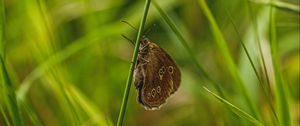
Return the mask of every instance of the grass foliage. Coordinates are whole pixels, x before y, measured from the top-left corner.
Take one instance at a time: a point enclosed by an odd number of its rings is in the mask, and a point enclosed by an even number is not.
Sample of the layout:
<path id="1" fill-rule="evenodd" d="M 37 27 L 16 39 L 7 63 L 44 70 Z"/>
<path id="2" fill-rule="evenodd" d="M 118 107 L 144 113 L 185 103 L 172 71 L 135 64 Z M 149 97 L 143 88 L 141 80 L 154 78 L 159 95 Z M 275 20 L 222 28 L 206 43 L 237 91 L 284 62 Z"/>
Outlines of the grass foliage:
<path id="1" fill-rule="evenodd" d="M 217 126 L 230 125 L 263 125 L 290 126 L 299 124 L 299 72 L 299 40 L 299 1 L 253 0 L 212 1 L 202 0 L 193 1 L 169 0 L 160 1 L 142 0 L 125 1 L 115 0 L 86 1 L 76 0 L 63 1 L 29 0 L 0 0 L 0 125 L 13 126 L 30 125 L 34 126 L 53 125 L 82 125 L 86 126 L 95 125 L 101 126 L 124 125 L 153 125 L 157 126 L 176 125 L 213 125 Z M 136 102 L 136 92 L 132 90 L 133 72 L 139 47 L 139 41 L 144 30 L 153 24 L 157 24 L 147 36 L 152 41 L 159 45 L 167 51 L 177 63 L 182 73 L 182 81 L 179 89 L 159 111 L 147 111 Z M 139 25 L 137 32 L 119 21 L 123 20 L 129 22 L 134 26 Z M 130 38 L 135 38 L 135 46 L 122 38 L 120 34 L 125 34 Z"/>

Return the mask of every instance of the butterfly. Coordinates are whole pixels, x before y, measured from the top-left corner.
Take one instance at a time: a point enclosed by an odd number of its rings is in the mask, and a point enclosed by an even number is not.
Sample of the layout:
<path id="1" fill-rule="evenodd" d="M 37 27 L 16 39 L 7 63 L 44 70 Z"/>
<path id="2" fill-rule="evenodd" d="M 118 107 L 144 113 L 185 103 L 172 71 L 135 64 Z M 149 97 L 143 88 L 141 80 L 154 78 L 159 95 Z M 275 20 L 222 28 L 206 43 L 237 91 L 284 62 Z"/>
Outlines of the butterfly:
<path id="1" fill-rule="evenodd" d="M 174 61 L 167 52 L 156 44 L 152 42 L 144 35 L 141 39 L 140 42 L 139 50 L 135 68 L 134 71 L 134 84 L 136 88 L 137 92 L 137 100 L 141 105 L 145 107 L 146 110 L 155 110 L 159 109 L 163 105 L 164 105 L 169 97 L 176 92 L 180 85 L 181 79 L 181 75 L 180 71 L 178 67 Z"/>

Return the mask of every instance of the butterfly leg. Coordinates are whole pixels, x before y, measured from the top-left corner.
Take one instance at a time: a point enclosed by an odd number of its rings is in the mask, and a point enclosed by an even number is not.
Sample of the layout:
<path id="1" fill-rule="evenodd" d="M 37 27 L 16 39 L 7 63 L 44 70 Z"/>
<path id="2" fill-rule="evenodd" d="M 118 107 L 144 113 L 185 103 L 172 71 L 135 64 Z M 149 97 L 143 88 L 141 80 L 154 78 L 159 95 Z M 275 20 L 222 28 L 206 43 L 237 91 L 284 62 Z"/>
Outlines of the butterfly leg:
<path id="1" fill-rule="evenodd" d="M 141 63 L 141 65 L 146 65 L 144 64 L 149 63 L 149 60 L 145 59 L 140 53 L 138 56 L 138 60 L 137 61 L 138 63 L 137 64 Z"/>
<path id="2" fill-rule="evenodd" d="M 149 61 L 149 60 L 144 59 L 146 58 L 142 58 L 140 59 L 144 61 L 143 64 L 143 65 L 150 62 Z"/>

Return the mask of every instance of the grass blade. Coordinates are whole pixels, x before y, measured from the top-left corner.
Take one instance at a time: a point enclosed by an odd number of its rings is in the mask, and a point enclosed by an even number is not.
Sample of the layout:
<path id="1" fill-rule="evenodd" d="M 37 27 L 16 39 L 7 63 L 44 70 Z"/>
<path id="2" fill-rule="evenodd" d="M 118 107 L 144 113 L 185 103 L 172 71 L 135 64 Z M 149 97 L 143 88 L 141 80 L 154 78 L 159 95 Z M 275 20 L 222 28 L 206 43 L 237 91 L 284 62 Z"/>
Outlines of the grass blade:
<path id="1" fill-rule="evenodd" d="M 236 66 L 231 56 L 225 40 L 216 22 L 207 5 L 205 1 L 206 0 L 199 0 L 198 2 L 200 7 L 201 7 L 209 22 L 210 23 L 212 32 L 216 41 L 215 41 L 218 47 L 224 58 L 225 62 L 228 67 L 228 69 L 235 82 L 236 85 L 237 83 L 237 86 L 242 94 L 244 99 L 249 107 L 250 110 L 254 117 L 260 118 L 260 117 L 249 96 L 249 94 L 248 94 L 244 84 L 239 74 Z"/>
<path id="2" fill-rule="evenodd" d="M 241 44 L 250 63 L 252 68 L 254 71 L 255 75 L 259 82 L 259 84 L 263 91 L 263 93 L 272 112 L 272 113 L 277 120 L 277 116 L 274 108 L 272 104 L 271 93 L 270 95 L 271 91 L 267 89 L 271 89 L 269 88 L 265 89 L 267 88 L 264 86 L 263 78 L 259 76 L 259 72 L 258 71 L 255 67 L 254 62 L 251 57 L 247 48 L 242 39 L 239 31 L 238 30 L 237 26 L 236 26 L 230 13 L 227 10 L 227 14 L 230 20 L 230 21 L 233 25 L 235 31 L 238 37 L 239 41 Z M 264 62 L 264 61 L 263 62 L 263 64 L 267 81 L 267 86 L 270 87 L 270 85 L 268 75 L 266 70 L 266 66 Z M 259 41 L 258 32 L 255 32 L 257 37 L 258 42 Z M 260 50 L 260 54 L 262 55 L 261 45 L 260 47 L 259 45 Z M 263 59 L 264 60 L 263 55 L 262 57 L 261 55 L 262 61 Z M 258 26 L 256 25 L 253 26 L 256 27 Z M 255 27 L 255 31 L 257 31 L 257 30 Z M 260 44 L 260 42 L 257 43 Z M 256 24 L 255 22 L 254 24 Z"/>
<path id="3" fill-rule="evenodd" d="M 265 61 L 265 59 L 263 53 L 261 44 L 262 44 L 259 33 L 258 28 L 257 20 L 255 15 L 253 13 L 254 9 L 253 11 L 251 4 L 250 5 L 249 1 L 246 1 L 247 7 L 249 11 L 249 14 L 254 26 L 253 25 L 255 36 L 255 38 L 257 42 L 259 50 L 259 54 L 263 69 L 265 77 L 266 85 L 267 87 L 264 86 L 262 81 L 264 81 L 263 77 L 259 78 L 261 79 L 260 84 L 263 89 L 263 92 L 266 97 L 267 101 L 268 104 L 274 117 L 278 124 L 278 118 L 273 105 L 272 102 L 272 95 L 270 79 L 269 78 L 267 68 Z M 275 120 L 274 123 L 276 123 Z"/>
<path id="4" fill-rule="evenodd" d="M 288 3 L 281 1 L 267 0 L 268 1 L 258 0 L 249 0 L 249 1 L 254 3 L 263 4 L 270 5 L 279 9 L 285 10 L 291 12 L 295 13 L 296 14 L 300 14 L 300 8 L 299 6 Z"/>
<path id="5" fill-rule="evenodd" d="M 83 37 L 82 38 L 72 42 L 69 46 L 62 50 L 57 52 L 58 53 L 53 54 L 45 61 L 31 72 L 24 80 L 21 84 L 19 90 L 18 88 L 17 95 L 18 99 L 24 99 L 30 87 L 32 86 L 33 82 L 42 76 L 48 71 L 71 56 L 85 48 L 86 48 L 96 43 L 101 39 L 99 38 L 104 38 L 112 35 L 113 34 L 111 30 L 109 29 L 113 29 L 112 26 L 116 26 L 119 27 L 118 25 L 114 24 L 101 29 L 106 34 L 99 34 L 99 30 L 94 31 Z"/>
<path id="6" fill-rule="evenodd" d="M 80 107 L 82 109 L 86 112 L 91 119 L 90 118 L 90 123 L 93 124 L 102 126 L 104 125 L 108 125 L 108 126 L 112 125 L 112 121 L 104 117 L 104 115 L 94 104 L 75 87 L 73 85 L 69 85 L 67 94 L 73 97 L 71 98 L 74 98 L 74 100 Z"/>
<path id="7" fill-rule="evenodd" d="M 4 35 L 5 31 L 3 30 L 5 30 L 4 26 L 5 28 L 5 11 L 4 0 L 0 0 L 0 56 L 4 57 Z"/>
<path id="8" fill-rule="evenodd" d="M 11 125 L 8 119 L 7 114 L 5 114 L 3 106 L 0 104 L 0 109 L 2 117 L 3 116 L 5 124 L 8 126 L 12 126 Z"/>
<path id="9" fill-rule="evenodd" d="M 22 126 L 22 120 L 21 113 L 20 113 L 16 98 L 14 85 L 12 83 L 8 74 L 8 72 L 5 65 L 5 61 L 4 59 L 5 55 L 4 53 L 5 35 L 4 37 L 5 30 L 4 25 L 5 27 L 5 11 L 4 0 L 1 0 L 0 3 L 0 63 L 1 73 L 3 80 L 2 84 L 3 90 L 1 91 L 5 92 L 3 94 L 6 106 L 7 107 L 13 123 L 13 125 Z M 1 108 L 2 110 L 2 107 Z M 6 116 L 5 117 L 6 119 Z"/>
<path id="10" fill-rule="evenodd" d="M 118 120 L 117 122 L 117 126 L 121 126 L 123 122 L 124 117 L 127 103 L 129 95 L 131 85 L 132 81 L 134 68 L 136 63 L 138 51 L 140 43 L 140 39 L 142 34 L 142 31 L 146 22 L 146 20 L 148 12 L 150 6 L 151 0 L 146 0 L 145 4 L 144 9 L 143 17 L 142 17 L 138 31 L 133 54 L 132 63 L 131 63 L 129 72 L 127 81 L 123 98 L 121 108 L 119 114 Z"/>
<path id="11" fill-rule="evenodd" d="M 8 72 L 4 63 L 2 56 L 0 56 L 1 69 L 3 81 L 4 86 L 3 84 L 4 89 L 3 90 L 5 99 L 6 107 L 8 108 L 13 124 L 17 126 L 21 126 L 23 125 L 22 120 L 21 113 L 20 113 L 16 98 L 15 91 L 15 89 L 12 83 L 12 82 L 9 77 Z"/>
<path id="12" fill-rule="evenodd" d="M 20 110 L 21 109 L 25 111 L 24 113 L 27 114 L 27 115 L 31 121 L 34 126 L 43 126 L 43 124 L 38 116 L 33 109 L 31 104 L 27 103 L 29 102 L 25 100 L 26 101 L 22 101 L 18 100 L 20 106 Z"/>
<path id="13" fill-rule="evenodd" d="M 277 40 L 276 35 L 276 13 L 275 8 L 274 10 L 272 6 L 270 6 L 270 38 L 271 50 L 273 66 L 275 77 L 276 92 L 275 94 L 276 98 L 276 102 L 278 110 L 279 122 L 281 126 L 290 126 L 291 124 L 290 119 L 290 115 L 288 101 L 286 97 L 287 94 L 284 89 L 284 83 L 282 74 L 281 70 L 280 57 L 278 50 Z"/>
<path id="14" fill-rule="evenodd" d="M 237 107 L 221 97 L 216 94 L 212 92 L 208 89 L 205 87 L 203 87 L 204 89 L 215 97 L 227 106 L 233 110 L 236 114 L 242 118 L 243 118 L 253 123 L 254 124 L 259 126 L 263 126 L 263 124 L 252 116 L 241 109 Z"/>

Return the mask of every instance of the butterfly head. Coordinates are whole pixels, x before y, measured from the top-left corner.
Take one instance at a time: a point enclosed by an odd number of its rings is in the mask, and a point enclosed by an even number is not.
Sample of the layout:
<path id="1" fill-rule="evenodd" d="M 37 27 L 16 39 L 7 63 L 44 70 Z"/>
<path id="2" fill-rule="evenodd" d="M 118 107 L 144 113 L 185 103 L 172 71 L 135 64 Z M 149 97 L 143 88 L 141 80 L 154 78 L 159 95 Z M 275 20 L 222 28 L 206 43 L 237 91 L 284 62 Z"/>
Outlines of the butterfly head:
<path id="1" fill-rule="evenodd" d="M 141 43 L 142 45 L 146 45 L 151 42 L 149 40 L 146 36 L 147 35 L 143 35 L 141 39 Z"/>
<path id="2" fill-rule="evenodd" d="M 144 34 L 141 39 L 140 51 L 141 50 L 143 52 L 147 51 L 149 46 L 150 41 L 149 40 Z"/>

